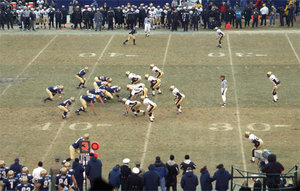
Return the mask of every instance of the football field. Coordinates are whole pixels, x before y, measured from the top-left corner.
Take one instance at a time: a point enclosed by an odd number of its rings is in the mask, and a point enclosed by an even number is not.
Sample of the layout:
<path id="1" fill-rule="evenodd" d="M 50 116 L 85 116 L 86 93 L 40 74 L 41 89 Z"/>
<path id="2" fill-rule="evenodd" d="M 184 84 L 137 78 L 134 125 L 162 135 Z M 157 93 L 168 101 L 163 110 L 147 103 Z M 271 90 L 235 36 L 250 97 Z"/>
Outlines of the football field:
<path id="1" fill-rule="evenodd" d="M 231 165 L 256 172 L 258 168 L 256 164 L 250 164 L 252 144 L 244 136 L 244 131 L 250 131 L 264 141 L 263 149 L 267 149 L 277 155 L 277 159 L 287 170 L 300 161 L 300 40 L 299 31 L 293 30 L 252 31 L 225 31 L 226 36 L 221 49 L 217 49 L 216 32 L 186 33 L 172 33 L 156 32 L 149 38 L 145 38 L 142 31 L 136 35 L 136 47 L 129 41 L 125 47 L 122 43 L 127 37 L 127 33 L 83 33 L 27 33 L 0 34 L 0 105 L 1 147 L 0 158 L 10 165 L 15 157 L 20 157 L 20 164 L 26 164 L 31 171 L 41 159 L 48 170 L 56 155 L 64 159 L 69 157 L 69 146 L 85 133 L 89 133 L 91 141 L 98 141 L 101 145 L 98 153 L 103 164 L 103 176 L 107 179 L 108 173 L 115 164 L 121 164 L 123 158 L 129 158 L 133 161 L 141 161 L 145 170 L 159 155 L 165 163 L 173 153 L 178 164 L 182 162 L 185 154 L 189 154 L 200 170 L 202 166 L 207 165 L 212 175 L 217 164 L 223 163 L 228 170 Z M 110 100 L 103 105 L 95 103 L 96 116 L 88 106 L 87 112 L 78 116 L 73 112 L 81 106 L 79 97 L 93 87 L 94 77 L 100 75 L 112 77 L 112 84 L 122 86 L 120 97 L 128 97 L 129 93 L 126 89 L 128 82 L 124 71 L 130 71 L 140 75 L 153 74 L 148 66 L 153 63 L 163 70 L 165 74 L 162 79 L 162 95 L 148 96 L 158 105 L 153 123 L 149 122 L 147 115 L 134 118 L 131 111 L 127 117 L 123 115 L 126 106 L 116 100 Z M 47 97 L 45 88 L 60 84 L 64 85 L 63 100 L 73 96 L 76 100 L 70 107 L 71 112 L 66 120 L 61 119 L 62 112 L 56 106 L 61 102 L 56 95 L 53 102 L 42 103 L 43 98 Z M 186 97 L 182 103 L 182 114 L 177 116 L 172 94 L 168 88 L 174 84 Z M 279 102 L 272 103 L 272 84 L 265 74 L 271 70 L 282 83 L 278 92 Z M 221 109 L 220 75 L 225 75 L 229 85 L 227 93 L 227 106 Z M 75 76 L 84 66 L 88 66 L 86 89 L 75 89 L 79 82 Z M 149 88 L 149 83 L 143 78 L 143 82 Z M 197 169 L 196 176 L 201 175 Z"/>

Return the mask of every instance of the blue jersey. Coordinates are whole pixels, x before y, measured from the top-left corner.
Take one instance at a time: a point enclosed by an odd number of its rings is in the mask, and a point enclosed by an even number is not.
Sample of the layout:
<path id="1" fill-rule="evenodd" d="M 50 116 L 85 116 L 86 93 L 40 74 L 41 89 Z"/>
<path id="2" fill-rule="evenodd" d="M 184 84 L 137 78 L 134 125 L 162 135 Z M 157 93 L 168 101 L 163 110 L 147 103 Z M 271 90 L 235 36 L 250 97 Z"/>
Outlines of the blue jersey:
<path id="1" fill-rule="evenodd" d="M 84 76 L 86 73 L 84 69 L 80 70 L 80 71 L 77 75 L 80 77 Z"/>
<path id="2" fill-rule="evenodd" d="M 82 98 L 83 99 L 88 102 L 92 102 L 91 101 L 94 103 L 96 99 L 96 96 L 92 94 L 90 95 L 83 95 Z"/>
<path id="3" fill-rule="evenodd" d="M 61 93 L 62 90 L 61 90 L 59 85 L 55 86 L 52 86 L 48 88 L 49 92 L 50 90 L 51 92 L 56 94 L 57 93 Z"/>
<path id="4" fill-rule="evenodd" d="M 37 181 L 37 183 L 41 184 L 40 188 L 39 186 L 39 191 L 48 191 L 51 183 L 51 176 L 47 176 L 45 177 L 39 178 Z"/>
<path id="5" fill-rule="evenodd" d="M 132 28 L 132 29 L 129 34 L 133 34 L 132 35 L 136 33 L 136 28 Z"/>
<path id="6" fill-rule="evenodd" d="M 90 88 L 89 93 L 96 95 L 101 95 L 99 96 L 103 97 L 103 93 L 101 89 L 99 88 L 97 89 L 91 89 Z"/>
<path id="7" fill-rule="evenodd" d="M 79 145 L 82 140 L 83 142 L 84 138 L 82 137 L 80 137 L 76 142 L 71 145 L 76 149 L 78 149 L 80 145 Z"/>
<path id="8" fill-rule="evenodd" d="M 67 174 L 71 176 L 75 174 L 75 173 L 74 169 L 69 169 L 67 173 Z"/>
<path id="9" fill-rule="evenodd" d="M 16 191 L 33 191 L 34 189 L 34 185 L 30 183 L 25 183 L 27 184 L 20 183 L 22 184 L 17 185 L 16 189 L 18 190 Z"/>
<path id="10" fill-rule="evenodd" d="M 110 87 L 102 85 L 98 87 L 100 88 L 99 89 L 109 90 L 107 89 Z"/>
<path id="11" fill-rule="evenodd" d="M 109 78 L 110 77 L 102 76 L 97 76 L 98 80 L 99 80 L 107 82 Z"/>
<path id="12" fill-rule="evenodd" d="M 6 178 L 7 172 L 10 170 L 6 167 L 0 167 L 0 180 L 4 180 L 2 179 Z"/>
<path id="13" fill-rule="evenodd" d="M 58 105 L 60 105 L 65 107 L 67 104 L 70 105 L 72 104 L 72 102 L 69 98 L 68 100 L 66 100 L 63 102 Z"/>
<path id="14" fill-rule="evenodd" d="M 111 89 L 116 92 L 118 93 L 119 91 L 119 87 L 117 86 L 112 86 Z"/>
<path id="15" fill-rule="evenodd" d="M 55 185 L 57 191 L 58 189 L 58 187 L 59 185 L 64 188 L 67 187 L 69 191 L 69 186 L 73 186 L 72 178 L 71 176 L 67 174 L 68 175 L 63 175 L 59 174 L 56 176 L 56 180 Z"/>
<path id="16" fill-rule="evenodd" d="M 17 176 L 17 177 L 21 183 L 22 178 L 25 177 L 28 179 L 28 183 L 33 183 L 32 180 L 33 180 L 33 176 L 30 174 L 19 173 Z"/>
<path id="17" fill-rule="evenodd" d="M 5 178 L 3 181 L 3 185 L 4 183 L 3 187 L 3 191 L 15 191 L 18 184 L 19 184 L 19 180 L 15 177 L 13 178 Z"/>

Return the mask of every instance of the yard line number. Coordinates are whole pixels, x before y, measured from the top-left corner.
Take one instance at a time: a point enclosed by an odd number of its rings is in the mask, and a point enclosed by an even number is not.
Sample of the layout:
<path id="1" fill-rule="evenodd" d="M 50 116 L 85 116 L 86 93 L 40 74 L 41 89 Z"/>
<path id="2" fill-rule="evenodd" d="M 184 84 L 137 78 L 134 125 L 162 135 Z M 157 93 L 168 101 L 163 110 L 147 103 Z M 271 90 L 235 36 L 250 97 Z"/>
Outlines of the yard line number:
<path id="1" fill-rule="evenodd" d="M 70 124 L 68 128 L 71 130 L 76 131 L 84 131 L 90 129 L 94 127 L 106 127 L 113 126 L 110 124 L 94 124 L 87 122 L 76 122 L 78 123 L 74 123 Z M 31 128 L 33 129 L 45 131 L 49 130 L 54 126 L 59 126 L 57 125 L 61 123 L 52 123 L 49 122 L 34 126 Z"/>
<path id="2" fill-rule="evenodd" d="M 247 125 L 247 128 L 252 131 L 270 131 L 272 127 L 278 128 L 279 127 L 290 127 L 290 125 L 286 125 L 282 124 L 271 125 L 267 123 L 251 123 Z M 234 129 L 232 125 L 229 123 L 213 123 L 209 126 L 209 130 L 216 131 L 230 131 Z"/>

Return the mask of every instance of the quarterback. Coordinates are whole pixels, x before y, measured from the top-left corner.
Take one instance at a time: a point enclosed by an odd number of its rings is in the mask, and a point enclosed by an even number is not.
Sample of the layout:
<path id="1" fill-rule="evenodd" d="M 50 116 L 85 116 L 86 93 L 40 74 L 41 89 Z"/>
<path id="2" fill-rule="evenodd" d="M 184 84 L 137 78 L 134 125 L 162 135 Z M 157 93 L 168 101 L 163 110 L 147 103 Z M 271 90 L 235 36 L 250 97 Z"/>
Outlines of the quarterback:
<path id="1" fill-rule="evenodd" d="M 77 75 L 76 73 L 76 77 L 80 82 L 77 88 L 80 89 L 81 88 L 81 84 L 83 89 L 84 88 L 86 87 L 84 86 L 86 81 L 86 77 L 85 79 L 84 76 L 88 70 L 88 67 L 83 68 L 85 69 L 80 70 L 80 71 Z"/>

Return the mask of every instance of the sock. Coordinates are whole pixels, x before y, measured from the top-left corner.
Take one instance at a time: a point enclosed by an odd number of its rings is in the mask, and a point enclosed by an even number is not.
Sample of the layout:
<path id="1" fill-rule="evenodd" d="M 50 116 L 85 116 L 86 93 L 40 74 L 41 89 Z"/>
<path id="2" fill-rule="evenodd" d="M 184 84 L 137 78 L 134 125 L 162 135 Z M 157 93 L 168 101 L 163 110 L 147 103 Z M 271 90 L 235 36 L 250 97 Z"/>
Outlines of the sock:
<path id="1" fill-rule="evenodd" d="M 137 110 L 137 113 L 141 112 L 139 111 L 141 110 Z"/>
<path id="2" fill-rule="evenodd" d="M 66 116 L 67 114 L 67 112 L 62 113 Z"/>
<path id="3" fill-rule="evenodd" d="M 135 44 L 135 39 L 133 39 L 133 44 Z"/>
<path id="4" fill-rule="evenodd" d="M 83 84 L 80 82 L 78 86 L 79 87 Z"/>
<path id="5" fill-rule="evenodd" d="M 273 94 L 273 98 L 276 102 L 278 98 L 277 94 L 276 93 L 274 96 Z"/>
<path id="6" fill-rule="evenodd" d="M 85 85 L 85 81 L 81 84 L 84 86 Z"/>
<path id="7" fill-rule="evenodd" d="M 149 113 L 149 117 L 152 117 L 152 113 Z"/>
<path id="8" fill-rule="evenodd" d="M 133 110 L 132 108 L 132 112 L 135 112 L 134 108 Z"/>
<path id="9" fill-rule="evenodd" d="M 180 105 L 177 105 L 177 109 L 180 109 Z"/>
<path id="10" fill-rule="evenodd" d="M 255 161 L 255 157 L 252 157 L 252 161 Z"/>

